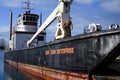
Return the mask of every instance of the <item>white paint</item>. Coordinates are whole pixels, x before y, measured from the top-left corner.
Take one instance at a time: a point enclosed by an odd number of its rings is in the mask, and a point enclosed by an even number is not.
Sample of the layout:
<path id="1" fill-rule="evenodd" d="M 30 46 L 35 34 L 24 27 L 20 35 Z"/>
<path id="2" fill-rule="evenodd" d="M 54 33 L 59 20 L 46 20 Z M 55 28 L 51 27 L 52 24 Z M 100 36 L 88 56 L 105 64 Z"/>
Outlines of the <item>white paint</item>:
<path id="1" fill-rule="evenodd" d="M 25 24 L 27 25 L 22 24 L 25 22 L 32 22 L 32 21 L 28 20 L 30 21 L 25 20 L 27 21 L 21 21 L 23 20 L 23 16 L 24 18 L 27 14 L 23 15 L 22 15 L 17 18 L 17 25 L 15 29 L 13 29 L 12 34 L 11 41 L 10 39 L 9 46 L 10 51 L 11 50 L 15 50 L 20 49 L 27 48 L 27 41 L 34 35 L 33 32 L 34 34 L 37 30 L 37 25 L 33 25 L 27 24 L 29 25 Z M 40 41 L 39 41 L 36 39 L 34 40 L 30 47 L 35 47 L 41 45 L 43 45 L 45 43 L 46 39 L 45 36 L 46 38 L 46 34 L 39 34 L 39 36 L 43 36 L 44 38 L 44 40 Z M 34 17 L 35 17 L 35 15 L 29 14 L 27 15 Z M 35 18 L 37 19 L 36 22 L 37 24 L 38 18 Z M 18 19 L 20 19 L 21 23 L 20 23 Z M 36 21 L 33 21 L 33 23 L 34 22 Z"/>

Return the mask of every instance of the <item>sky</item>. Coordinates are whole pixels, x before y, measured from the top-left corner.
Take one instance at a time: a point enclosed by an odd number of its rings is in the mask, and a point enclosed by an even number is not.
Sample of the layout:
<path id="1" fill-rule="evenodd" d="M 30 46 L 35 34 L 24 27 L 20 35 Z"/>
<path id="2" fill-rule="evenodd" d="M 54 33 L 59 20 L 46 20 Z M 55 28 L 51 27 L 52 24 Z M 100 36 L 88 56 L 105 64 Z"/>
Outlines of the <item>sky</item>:
<path id="1" fill-rule="evenodd" d="M 103 30 L 104 29 L 108 29 L 108 26 L 111 24 L 119 24 L 120 26 L 120 0 L 73 0 L 72 4 L 71 5 L 71 10 L 70 14 L 72 18 L 73 28 L 72 32 L 72 36 L 80 34 L 83 34 L 84 28 L 86 26 L 87 26 L 92 23 L 96 23 L 101 24 Z M 16 19 L 20 13 L 21 14 L 24 13 L 24 9 L 21 8 L 25 7 L 25 5 L 21 3 L 25 1 L 26 0 L 0 0 L 0 38 L 3 38 L 8 41 L 9 39 L 9 26 L 10 21 L 9 14 L 11 9 L 13 13 L 13 27 L 16 23 Z M 52 12 L 57 6 L 59 2 L 59 0 L 30 0 L 31 3 L 34 3 L 29 6 L 32 8 L 33 8 L 32 13 L 40 15 L 38 14 L 42 13 L 43 17 L 43 23 L 46 19 Z M 48 27 L 46 31 L 47 33 L 47 40 L 52 41 L 50 40 L 54 40 L 54 36 L 56 31 L 57 25 L 57 21 L 55 21 Z"/>

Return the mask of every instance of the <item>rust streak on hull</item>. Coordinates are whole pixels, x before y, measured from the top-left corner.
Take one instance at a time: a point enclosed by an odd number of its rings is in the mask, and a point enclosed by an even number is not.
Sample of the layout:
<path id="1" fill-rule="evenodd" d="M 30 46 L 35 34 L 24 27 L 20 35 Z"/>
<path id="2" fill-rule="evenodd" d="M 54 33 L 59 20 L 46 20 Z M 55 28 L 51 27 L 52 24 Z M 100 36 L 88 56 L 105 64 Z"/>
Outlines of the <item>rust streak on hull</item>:
<path id="1" fill-rule="evenodd" d="M 30 74 L 37 77 L 47 80 L 88 80 L 88 74 L 78 73 L 69 72 L 57 70 L 47 68 L 39 67 L 31 65 L 21 63 L 17 63 L 9 60 L 6 60 L 6 64 L 7 62 L 8 64 L 16 69 L 22 73 L 26 74 L 24 73 Z"/>

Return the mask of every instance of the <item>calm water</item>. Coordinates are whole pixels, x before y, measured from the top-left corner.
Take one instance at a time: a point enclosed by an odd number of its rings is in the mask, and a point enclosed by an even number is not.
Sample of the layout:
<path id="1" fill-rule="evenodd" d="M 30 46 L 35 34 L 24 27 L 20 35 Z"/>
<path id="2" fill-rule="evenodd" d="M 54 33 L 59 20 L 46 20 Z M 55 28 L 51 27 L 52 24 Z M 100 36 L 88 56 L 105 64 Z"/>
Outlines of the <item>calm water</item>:
<path id="1" fill-rule="evenodd" d="M 0 50 L 0 80 L 10 80 L 5 76 L 4 71 L 4 50 Z"/>
<path id="2" fill-rule="evenodd" d="M 4 50 L 0 50 L 0 80 L 10 80 L 5 76 L 4 71 Z"/>
<path id="3" fill-rule="evenodd" d="M 4 50 L 0 50 L 0 80 L 42 80 L 42 79 L 34 77 L 34 76 L 27 74 L 26 75 L 22 74 L 15 69 L 14 69 L 10 66 L 8 64 L 4 64 Z"/>
<path id="4" fill-rule="evenodd" d="M 28 78 L 24 75 L 20 73 L 6 64 L 4 64 L 4 50 L 0 50 L 0 80 L 28 80 Z"/>

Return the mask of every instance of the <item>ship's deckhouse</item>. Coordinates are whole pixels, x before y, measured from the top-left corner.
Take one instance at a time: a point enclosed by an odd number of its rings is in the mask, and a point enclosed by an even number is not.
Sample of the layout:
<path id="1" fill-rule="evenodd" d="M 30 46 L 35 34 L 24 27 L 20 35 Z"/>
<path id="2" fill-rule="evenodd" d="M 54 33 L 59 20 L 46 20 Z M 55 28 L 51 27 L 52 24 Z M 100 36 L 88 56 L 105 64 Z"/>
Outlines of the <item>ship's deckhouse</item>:
<path id="1" fill-rule="evenodd" d="M 12 50 L 26 48 L 27 46 L 27 41 L 34 35 L 37 30 L 38 26 L 38 22 L 39 16 L 35 14 L 31 14 L 31 13 L 27 11 L 26 13 L 25 11 L 25 13 L 18 16 L 17 18 L 17 22 L 16 26 L 12 29 L 12 33 L 10 43 L 10 49 Z M 45 36 L 46 38 L 46 33 L 43 31 L 33 42 L 31 45 L 31 47 L 33 47 L 41 45 L 45 43 L 46 39 Z"/>
<path id="2" fill-rule="evenodd" d="M 16 31 L 29 32 L 36 32 L 37 30 L 37 24 L 39 16 L 35 14 L 26 14 L 28 13 L 20 15 L 19 16 L 17 19 L 17 30 Z"/>

